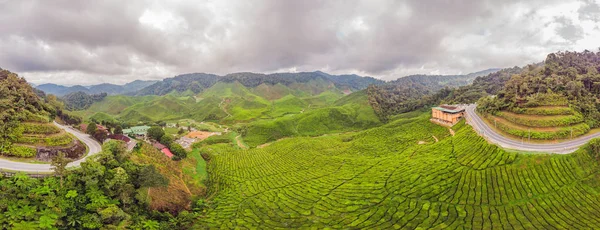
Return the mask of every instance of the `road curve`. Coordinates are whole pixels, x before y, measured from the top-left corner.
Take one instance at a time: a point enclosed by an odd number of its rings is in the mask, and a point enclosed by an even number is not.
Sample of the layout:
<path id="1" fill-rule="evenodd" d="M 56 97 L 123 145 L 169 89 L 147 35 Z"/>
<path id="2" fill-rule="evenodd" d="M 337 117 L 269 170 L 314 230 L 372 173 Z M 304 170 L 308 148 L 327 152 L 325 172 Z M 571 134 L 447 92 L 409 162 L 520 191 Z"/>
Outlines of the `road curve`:
<path id="1" fill-rule="evenodd" d="M 522 142 L 508 138 L 498 133 L 488 126 L 478 115 L 475 111 L 476 104 L 467 105 L 466 112 L 466 118 L 468 123 L 473 127 L 475 131 L 489 141 L 504 148 L 526 151 L 565 154 L 571 153 L 575 151 L 581 146 L 587 143 L 589 140 L 600 137 L 600 133 L 597 133 L 580 137 L 572 140 L 554 144 L 541 144 Z"/>
<path id="2" fill-rule="evenodd" d="M 77 167 L 89 157 L 98 153 L 101 151 L 101 145 L 94 139 L 89 135 L 80 132 L 70 127 L 61 125 L 55 122 L 53 124 L 60 128 L 73 135 L 83 142 L 88 147 L 89 151 L 87 155 L 80 159 L 72 162 L 67 165 L 67 167 Z M 12 161 L 0 158 L 0 169 L 5 170 L 18 171 L 30 173 L 46 173 L 53 172 L 50 164 L 37 164 L 21 162 Z"/>

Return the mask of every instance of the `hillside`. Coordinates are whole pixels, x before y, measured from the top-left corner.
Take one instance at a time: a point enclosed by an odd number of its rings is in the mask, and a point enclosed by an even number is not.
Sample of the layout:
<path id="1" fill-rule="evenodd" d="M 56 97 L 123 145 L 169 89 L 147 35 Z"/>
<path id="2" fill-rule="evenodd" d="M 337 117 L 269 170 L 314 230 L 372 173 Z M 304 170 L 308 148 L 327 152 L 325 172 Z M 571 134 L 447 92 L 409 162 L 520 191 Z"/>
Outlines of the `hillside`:
<path id="1" fill-rule="evenodd" d="M 562 52 L 549 54 L 542 65 L 531 65 L 525 68 L 521 73 L 512 75 L 497 93 L 497 97 L 487 97 L 479 100 L 478 112 L 500 117 L 519 126 L 515 126 L 511 129 L 503 128 L 515 136 L 525 136 L 521 130 L 530 127 L 536 128 L 549 127 L 553 129 L 537 130 L 541 133 L 530 134 L 536 139 L 562 139 L 585 134 L 591 128 L 600 127 L 600 96 L 600 73 L 600 52 L 596 53 L 585 51 L 580 53 L 576 52 Z"/>
<path id="2" fill-rule="evenodd" d="M 493 76 L 500 69 L 491 69 L 465 75 L 414 75 L 401 78 L 383 85 L 373 85 L 369 86 L 367 91 L 369 102 L 381 120 L 385 121 L 391 116 L 397 114 L 411 111 L 428 106 L 437 104 L 442 100 L 450 96 L 457 87 L 471 84 L 474 80 L 479 79 L 486 75 Z"/>
<path id="3" fill-rule="evenodd" d="M 331 133 L 335 133 L 355 131 L 373 127 L 380 125 L 381 123 L 371 107 L 368 104 L 366 92 L 367 91 L 363 90 L 344 97 L 336 101 L 327 107 L 307 110 L 293 116 L 285 116 L 270 120 L 266 120 L 254 122 L 247 125 L 247 133 L 243 135 L 245 143 L 252 147 L 255 147 L 265 143 L 275 141 L 285 137 L 304 136 L 317 136 Z M 293 103 L 288 102 L 287 106 L 293 109 Z M 292 100 L 287 98 L 286 102 Z"/>
<path id="4" fill-rule="evenodd" d="M 305 83 L 294 83 L 287 86 L 280 83 L 273 85 L 262 83 L 253 88 L 246 87 L 242 82 L 225 80 L 216 83 L 196 95 L 191 91 L 182 94 L 172 93 L 161 96 L 109 96 L 92 104 L 86 109 L 76 112 L 86 118 L 90 118 L 97 113 L 103 113 L 108 114 L 123 122 L 134 124 L 138 122 L 153 122 L 191 118 L 200 121 L 207 120 L 220 121 L 228 123 L 247 122 L 262 119 L 270 119 L 303 112 L 307 110 L 332 106 L 335 101 L 344 96 L 344 92 L 326 82 L 320 81 L 309 81 Z"/>
<path id="5" fill-rule="evenodd" d="M 39 155 L 40 152 L 50 153 L 50 156 L 57 154 L 58 151 L 63 151 L 71 158 L 77 158 L 85 153 L 85 147 L 77 140 L 69 134 L 50 123 L 57 114 L 57 108 L 45 102 L 35 93 L 33 89 L 25 80 L 10 72 L 5 70 L 0 70 L 0 155 L 8 157 L 33 159 L 49 161 L 48 155 Z"/>
<path id="6" fill-rule="evenodd" d="M 413 113 L 404 115 L 386 125 L 354 133 L 316 137 L 301 137 L 284 139 L 263 148 L 239 150 L 225 144 L 207 146 L 200 150 L 211 156 L 208 167 L 210 207 L 196 225 L 197 228 L 276 228 L 389 229 L 490 229 L 513 228 L 528 229 L 553 227 L 560 228 L 599 228 L 600 224 L 596 208 L 600 201 L 599 165 L 593 149 L 598 146 L 598 142 L 571 155 L 536 155 L 508 152 L 489 144 L 463 122 L 454 127 L 454 136 L 445 128 L 429 122 L 429 113 Z"/>
<path id="7" fill-rule="evenodd" d="M 89 95 L 83 92 L 79 91 L 77 92 L 70 93 L 66 95 L 65 95 L 60 98 L 64 103 L 67 109 L 72 111 L 85 109 L 92 105 L 95 101 L 96 102 L 103 100 L 107 95 L 107 93 L 103 93 L 91 95 Z"/>

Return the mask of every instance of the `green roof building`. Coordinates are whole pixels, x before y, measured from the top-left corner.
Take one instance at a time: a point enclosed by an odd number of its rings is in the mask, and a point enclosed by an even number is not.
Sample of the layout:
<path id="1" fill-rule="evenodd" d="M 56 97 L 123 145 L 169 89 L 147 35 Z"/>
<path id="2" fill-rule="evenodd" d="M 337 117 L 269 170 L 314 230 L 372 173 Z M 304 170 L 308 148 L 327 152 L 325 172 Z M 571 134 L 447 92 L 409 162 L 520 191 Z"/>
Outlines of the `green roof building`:
<path id="1" fill-rule="evenodd" d="M 125 134 L 132 135 L 137 135 L 139 136 L 146 135 L 147 131 L 150 127 L 151 126 L 135 126 L 128 129 L 123 129 L 123 133 Z"/>

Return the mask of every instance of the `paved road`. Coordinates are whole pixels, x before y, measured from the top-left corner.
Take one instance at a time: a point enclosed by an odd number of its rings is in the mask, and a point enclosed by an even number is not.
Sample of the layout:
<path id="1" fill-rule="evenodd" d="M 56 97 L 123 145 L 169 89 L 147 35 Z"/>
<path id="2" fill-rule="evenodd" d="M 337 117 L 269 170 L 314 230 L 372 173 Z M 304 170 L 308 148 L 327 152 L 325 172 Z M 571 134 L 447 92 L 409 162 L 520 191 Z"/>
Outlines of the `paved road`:
<path id="1" fill-rule="evenodd" d="M 85 161 L 87 157 L 91 156 L 100 152 L 101 150 L 101 145 L 94 139 L 88 135 L 80 132 L 74 129 L 67 126 L 63 126 L 55 122 L 53 123 L 60 128 L 65 130 L 65 131 L 74 135 L 86 145 L 87 145 L 89 150 L 88 154 L 84 157 L 78 160 L 69 163 L 67 167 L 78 167 L 81 163 Z M 43 173 L 54 172 L 51 168 L 50 164 L 36 164 L 12 161 L 4 159 L 0 159 L 0 169 L 3 169 L 15 171 L 19 171 L 31 173 Z"/>
<path id="2" fill-rule="evenodd" d="M 475 111 L 476 105 L 472 104 L 466 108 L 466 117 L 469 124 L 481 135 L 489 141 L 505 148 L 526 151 L 555 153 L 562 154 L 567 154 L 573 152 L 586 143 L 591 139 L 600 137 L 600 133 L 597 133 L 576 138 L 572 140 L 554 144 L 538 144 L 523 142 L 511 139 L 499 134 L 492 129 L 479 117 Z"/>

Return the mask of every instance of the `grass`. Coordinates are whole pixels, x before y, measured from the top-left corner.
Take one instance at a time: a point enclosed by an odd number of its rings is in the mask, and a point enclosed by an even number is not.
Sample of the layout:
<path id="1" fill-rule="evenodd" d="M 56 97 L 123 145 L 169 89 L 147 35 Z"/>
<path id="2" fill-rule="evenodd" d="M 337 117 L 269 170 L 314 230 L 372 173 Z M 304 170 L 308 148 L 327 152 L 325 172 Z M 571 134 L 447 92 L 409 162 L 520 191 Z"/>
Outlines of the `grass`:
<path id="1" fill-rule="evenodd" d="M 182 167 L 183 177 L 184 181 L 191 192 L 193 198 L 205 197 L 206 189 L 205 183 L 208 176 L 206 166 L 206 161 L 201 157 L 199 149 L 195 149 L 189 153 L 187 158 L 182 161 Z"/>
<path id="2" fill-rule="evenodd" d="M 536 228 L 581 229 L 600 229 L 600 178 L 598 164 L 584 148 L 571 155 L 522 154 L 504 150 L 489 144 L 463 122 L 453 127 L 456 136 L 451 136 L 446 128 L 432 124 L 427 113 L 414 116 L 400 117 L 386 125 L 351 134 L 316 137 L 294 137 L 275 142 L 265 148 L 240 150 L 226 144 L 209 145 L 202 148 L 211 158 L 208 168 L 209 200 L 211 207 L 198 221 L 196 228 L 259 228 L 278 229 L 282 228 L 303 229 L 310 228 L 369 229 L 492 229 L 509 228 L 532 229 Z M 436 136 L 440 142 L 435 142 L 431 136 Z M 418 145 L 421 140 L 428 143 Z"/>

